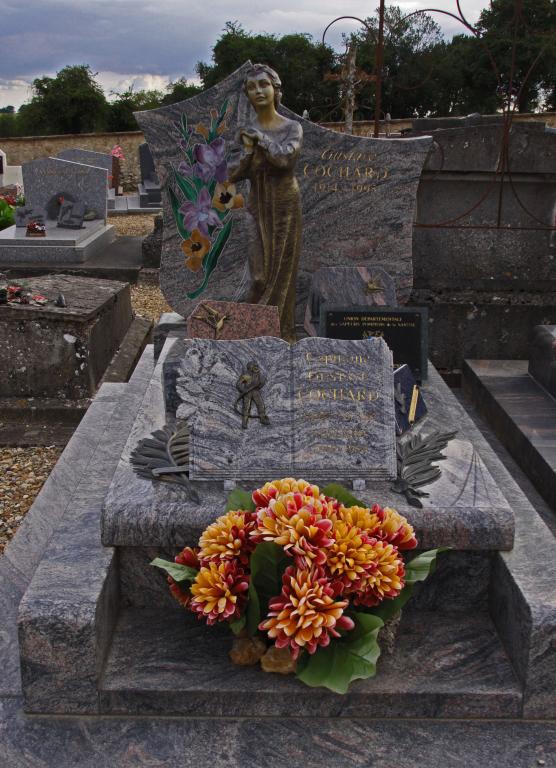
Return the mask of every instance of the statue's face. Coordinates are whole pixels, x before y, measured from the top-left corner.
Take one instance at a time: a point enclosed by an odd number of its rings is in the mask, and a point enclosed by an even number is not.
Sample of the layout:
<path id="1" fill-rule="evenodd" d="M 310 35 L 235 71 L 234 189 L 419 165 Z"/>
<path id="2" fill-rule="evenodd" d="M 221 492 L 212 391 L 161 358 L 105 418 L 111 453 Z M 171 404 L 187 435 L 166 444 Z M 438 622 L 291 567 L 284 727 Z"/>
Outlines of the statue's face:
<path id="1" fill-rule="evenodd" d="M 265 107 L 274 103 L 274 88 L 270 79 L 266 73 L 262 72 L 260 74 L 248 79 L 245 86 L 248 97 L 254 108 Z"/>

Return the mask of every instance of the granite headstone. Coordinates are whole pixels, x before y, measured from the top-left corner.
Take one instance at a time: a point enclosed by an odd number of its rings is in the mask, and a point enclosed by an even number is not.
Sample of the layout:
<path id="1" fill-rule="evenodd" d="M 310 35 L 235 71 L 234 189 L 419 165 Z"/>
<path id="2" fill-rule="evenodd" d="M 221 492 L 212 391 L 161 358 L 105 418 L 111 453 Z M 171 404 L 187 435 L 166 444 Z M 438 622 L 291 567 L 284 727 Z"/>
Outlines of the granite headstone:
<path id="1" fill-rule="evenodd" d="M 322 267 L 342 264 L 386 268 L 395 282 L 399 302 L 406 302 L 411 291 L 413 270 L 411 257 L 412 225 L 417 188 L 423 164 L 431 143 L 429 136 L 412 139 L 373 139 L 332 132 L 298 116 L 284 107 L 279 108 L 283 115 L 302 123 L 304 140 L 296 171 L 301 190 L 303 210 L 303 244 L 297 282 L 297 322 L 302 323 L 312 275 Z M 244 300 L 249 284 L 246 248 L 246 223 L 243 209 L 232 210 L 231 231 L 209 276 L 204 271 L 193 272 L 185 267 L 177 223 L 181 222 L 178 210 L 191 188 L 180 172 L 185 150 L 204 145 L 210 135 L 218 135 L 203 152 L 200 172 L 210 171 L 222 153 L 213 142 L 224 139 L 226 156 L 235 149 L 236 127 L 251 120 L 252 108 L 242 89 L 242 83 L 250 64 L 246 63 L 216 86 L 184 102 L 136 114 L 136 118 L 147 139 L 163 193 L 164 237 L 160 276 L 161 288 L 169 304 L 183 316 L 188 316 L 199 299 Z M 237 191 L 245 196 L 248 190 L 240 186 Z"/>
<path id="2" fill-rule="evenodd" d="M 112 176 L 113 166 L 113 158 L 111 154 L 98 152 L 79 148 L 69 148 L 59 152 L 57 155 L 58 158 L 87 165 L 95 166 L 106 169 L 110 177 Z"/>
<path id="3" fill-rule="evenodd" d="M 23 179 L 27 205 L 46 209 L 49 202 L 55 194 L 64 192 L 75 201 L 80 201 L 86 204 L 87 211 L 96 211 L 96 218 L 102 220 L 106 223 L 107 211 L 107 173 L 106 169 L 61 159 L 49 157 L 33 160 L 23 165 Z"/>
<path id="4" fill-rule="evenodd" d="M 394 282 L 390 275 L 383 269 L 379 267 L 357 266 L 335 266 L 320 269 L 313 275 L 306 308 L 304 327 L 308 334 L 314 336 L 319 334 L 320 311 L 323 304 L 334 304 L 341 303 L 347 306 L 358 306 L 381 307 L 397 305 L 396 290 Z"/>
<path id="5" fill-rule="evenodd" d="M 176 416 L 188 424 L 191 431 L 190 454 L 190 476 L 191 480 L 259 479 L 287 475 L 336 480 L 358 478 L 379 480 L 395 476 L 396 470 L 392 355 L 382 338 L 371 341 L 343 341 L 308 337 L 291 346 L 278 338 L 259 337 L 254 339 L 232 341 L 182 340 L 182 361 L 176 387 L 180 401 Z M 256 388 L 259 394 L 246 401 L 243 392 L 253 393 Z M 259 387 L 241 387 L 254 381 Z"/>
<path id="6" fill-rule="evenodd" d="M 160 183 L 155 168 L 152 155 L 147 143 L 142 143 L 138 149 L 141 181 L 138 187 L 140 204 L 141 208 L 155 207 L 159 208 L 162 201 Z"/>
<path id="7" fill-rule="evenodd" d="M 260 336 L 271 336 L 280 337 L 280 327 L 278 307 L 229 302 L 207 301 L 198 304 L 187 319 L 187 336 L 191 338 L 204 338 L 226 340 L 252 338 Z"/>

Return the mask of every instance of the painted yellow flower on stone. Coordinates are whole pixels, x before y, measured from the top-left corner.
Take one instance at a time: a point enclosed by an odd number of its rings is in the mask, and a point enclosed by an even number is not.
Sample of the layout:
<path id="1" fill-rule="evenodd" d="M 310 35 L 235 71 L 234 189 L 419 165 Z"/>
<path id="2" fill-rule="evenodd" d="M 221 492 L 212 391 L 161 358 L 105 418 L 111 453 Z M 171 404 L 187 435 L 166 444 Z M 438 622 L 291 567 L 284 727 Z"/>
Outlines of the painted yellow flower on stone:
<path id="1" fill-rule="evenodd" d="M 226 181 L 217 184 L 215 190 L 212 201 L 213 207 L 222 212 L 228 210 L 240 208 L 244 207 L 244 200 L 243 195 L 237 193 L 235 185 L 230 182 Z"/>
<path id="2" fill-rule="evenodd" d="M 197 272 L 201 268 L 203 259 L 210 249 L 211 245 L 210 239 L 201 233 L 198 229 L 194 229 L 188 239 L 183 242 L 181 247 L 186 257 L 185 265 L 190 271 Z"/>

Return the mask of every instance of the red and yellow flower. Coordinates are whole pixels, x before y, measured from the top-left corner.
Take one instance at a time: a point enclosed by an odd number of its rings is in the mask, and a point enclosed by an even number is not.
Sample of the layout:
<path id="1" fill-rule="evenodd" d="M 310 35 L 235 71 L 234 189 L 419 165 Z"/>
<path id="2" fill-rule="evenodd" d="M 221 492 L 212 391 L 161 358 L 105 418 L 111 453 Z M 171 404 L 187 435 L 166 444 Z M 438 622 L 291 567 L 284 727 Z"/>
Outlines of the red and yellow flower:
<path id="1" fill-rule="evenodd" d="M 183 252 L 186 256 L 185 266 L 191 271 L 196 272 L 201 268 L 203 258 L 209 251 L 211 247 L 211 242 L 209 238 L 201 233 L 198 229 L 194 229 L 188 239 L 184 240 L 181 247 Z"/>
<path id="2" fill-rule="evenodd" d="M 383 541 L 371 539 L 372 560 L 363 577 L 353 586 L 353 600 L 355 605 L 362 605 L 368 607 L 376 606 L 385 599 L 397 597 L 405 585 L 405 568 L 404 563 L 396 547 Z"/>
<path id="3" fill-rule="evenodd" d="M 247 601 L 247 593 L 249 586 L 249 577 L 237 560 L 209 562 L 206 566 L 202 566 L 190 589 L 191 594 L 190 609 L 198 614 L 200 618 L 204 618 L 210 626 L 218 621 L 231 621 L 239 617 Z"/>
<path id="4" fill-rule="evenodd" d="M 255 529 L 255 515 L 249 512 L 239 511 L 231 511 L 220 517 L 212 524 L 205 529 L 199 541 L 199 557 L 202 562 L 237 559 L 244 565 L 248 564 L 250 554 L 257 545 L 249 533 Z"/>
<path id="5" fill-rule="evenodd" d="M 339 629 L 350 630 L 354 625 L 353 621 L 342 613 L 348 604 L 348 600 L 335 600 L 334 592 L 321 568 L 300 570 L 290 565 L 284 573 L 282 590 L 280 595 L 270 600 L 268 617 L 259 625 L 259 629 L 267 633 L 270 638 L 274 640 L 277 648 L 289 647 L 292 656 L 295 660 L 303 648 L 312 654 L 320 647 L 328 646 L 332 637 L 340 637 Z"/>

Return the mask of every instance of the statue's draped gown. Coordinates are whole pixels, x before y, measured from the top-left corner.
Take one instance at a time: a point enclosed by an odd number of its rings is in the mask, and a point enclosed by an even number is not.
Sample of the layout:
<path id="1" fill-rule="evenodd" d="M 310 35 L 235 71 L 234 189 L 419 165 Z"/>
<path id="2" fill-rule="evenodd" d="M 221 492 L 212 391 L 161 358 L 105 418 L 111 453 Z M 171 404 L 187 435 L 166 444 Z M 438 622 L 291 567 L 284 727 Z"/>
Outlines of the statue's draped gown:
<path id="1" fill-rule="evenodd" d="M 299 123 L 284 118 L 284 122 L 276 128 L 263 130 L 255 124 L 264 137 L 255 144 L 254 151 L 250 154 L 243 149 L 238 164 L 230 175 L 230 182 L 249 179 L 251 186 L 247 207 L 248 233 L 248 259 L 251 281 L 249 293 L 245 301 L 278 306 L 279 310 L 282 336 L 289 341 L 295 341 L 295 297 L 296 279 L 301 246 L 302 222 L 300 193 L 294 169 L 302 145 L 302 129 Z"/>

